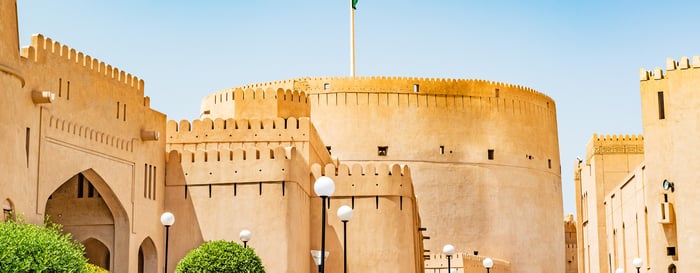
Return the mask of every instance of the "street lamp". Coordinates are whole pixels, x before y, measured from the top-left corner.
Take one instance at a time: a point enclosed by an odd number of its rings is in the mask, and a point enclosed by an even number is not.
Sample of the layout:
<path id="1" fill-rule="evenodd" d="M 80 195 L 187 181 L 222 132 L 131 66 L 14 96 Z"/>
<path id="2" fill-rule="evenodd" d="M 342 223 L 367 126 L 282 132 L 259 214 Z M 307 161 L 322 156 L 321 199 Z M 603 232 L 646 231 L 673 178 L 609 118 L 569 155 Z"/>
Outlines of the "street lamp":
<path id="1" fill-rule="evenodd" d="M 642 259 L 638 257 L 632 260 L 634 261 L 632 262 L 634 267 L 636 267 L 637 271 L 637 273 L 640 273 L 640 269 L 643 263 Z"/>
<path id="2" fill-rule="evenodd" d="M 314 190 L 317 195 L 321 197 L 322 201 L 322 220 L 321 249 L 321 253 L 325 253 L 325 237 L 326 215 L 326 198 L 328 198 L 333 194 L 335 187 L 334 183 L 332 179 L 326 176 L 320 176 L 315 182 L 314 186 Z M 325 257 L 322 257 L 319 266 L 319 273 L 324 273 Z"/>
<path id="3" fill-rule="evenodd" d="M 343 232 L 344 260 L 344 273 L 347 273 L 347 237 L 346 233 L 347 223 L 352 218 L 352 214 L 353 212 L 351 207 L 344 205 L 337 210 L 337 214 L 343 223 Z"/>
<path id="4" fill-rule="evenodd" d="M 451 256 L 454 254 L 455 250 L 454 246 L 450 245 L 452 244 L 448 244 L 443 247 L 443 252 L 446 256 L 447 258 L 448 268 L 448 272 L 450 272 L 451 268 Z"/>
<path id="5" fill-rule="evenodd" d="M 241 230 L 241 231 L 239 234 L 240 239 L 243 243 L 244 244 L 244 248 L 247 248 L 247 243 L 251 238 L 252 234 L 250 230 L 244 229 L 245 230 Z"/>
<path id="6" fill-rule="evenodd" d="M 164 273 L 167 273 L 168 257 L 168 250 L 169 232 L 169 228 L 174 224 L 175 220 L 175 219 L 174 215 L 170 212 L 166 212 L 161 215 L 160 219 L 161 223 L 165 226 L 166 230 L 165 247 L 165 258 L 164 269 Z"/>
<path id="7" fill-rule="evenodd" d="M 482 263 L 485 268 L 487 269 L 487 273 L 489 273 L 491 268 L 493 267 L 493 263 L 494 264 L 492 259 L 487 257 L 487 258 L 484 259 Z"/>
<path id="8" fill-rule="evenodd" d="M 616 273 L 624 273 L 624 269 L 620 268 L 617 268 L 615 272 Z"/>

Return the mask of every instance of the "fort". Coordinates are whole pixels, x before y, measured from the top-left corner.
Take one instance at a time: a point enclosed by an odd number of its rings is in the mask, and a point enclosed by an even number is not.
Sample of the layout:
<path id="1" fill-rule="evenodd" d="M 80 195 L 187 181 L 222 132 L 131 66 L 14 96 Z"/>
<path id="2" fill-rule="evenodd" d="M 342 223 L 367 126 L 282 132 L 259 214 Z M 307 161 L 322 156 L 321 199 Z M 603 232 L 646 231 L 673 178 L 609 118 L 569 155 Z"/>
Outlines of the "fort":
<path id="1" fill-rule="evenodd" d="M 496 261 L 494 272 L 564 272 L 565 248 L 559 150 L 555 101 L 530 88 L 504 83 L 479 80 L 396 77 L 307 77 L 248 85 L 215 92 L 201 99 L 199 120 L 168 121 L 166 115 L 151 108 L 141 79 L 44 36 L 34 35 L 29 46 L 19 49 L 15 0 L 0 1 L 0 118 L 0 135 L 5 163 L 0 164 L 0 200 L 6 213 L 19 211 L 31 223 L 40 223 L 48 216 L 84 245 L 90 262 L 115 272 L 162 272 L 165 261 L 165 231 L 158 219 L 165 210 L 174 213 L 177 222 L 169 229 L 168 269 L 172 272 L 178 260 L 207 240 L 237 240 L 239 230 L 251 229 L 254 238 L 248 243 L 260 256 L 268 272 L 314 272 L 316 266 L 308 251 L 320 248 L 321 210 L 328 210 L 326 246 L 330 254 L 325 268 L 336 273 L 344 265 L 340 253 L 347 247 L 350 272 L 438 272 L 443 266 L 442 245 L 453 244 L 458 252 L 457 272 L 474 272 L 486 256 Z M 325 205 L 313 190 L 313 182 L 323 175 L 335 181 L 336 191 Z M 342 222 L 332 215 L 342 205 L 352 206 L 355 217 L 348 224 L 348 245 L 343 245 Z"/>

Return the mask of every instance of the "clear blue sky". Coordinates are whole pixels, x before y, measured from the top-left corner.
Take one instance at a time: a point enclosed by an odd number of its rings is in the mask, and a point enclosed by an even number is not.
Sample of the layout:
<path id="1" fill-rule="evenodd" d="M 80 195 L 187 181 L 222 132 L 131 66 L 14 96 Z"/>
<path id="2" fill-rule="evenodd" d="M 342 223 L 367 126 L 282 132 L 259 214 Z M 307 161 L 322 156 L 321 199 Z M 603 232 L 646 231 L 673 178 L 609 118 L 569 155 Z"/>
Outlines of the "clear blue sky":
<path id="1" fill-rule="evenodd" d="M 479 78 L 528 86 L 551 96 L 557 103 L 565 212 L 574 213 L 573 165 L 577 155 L 585 156 L 585 145 L 593 133 L 610 134 L 639 134 L 641 130 L 638 69 L 643 68 L 665 67 L 665 57 L 700 55 L 699 21 L 696 14 L 700 7 L 699 1 L 467 1 L 360 0 L 356 16 L 357 73 L 361 76 L 381 75 L 450 78 Z M 276 0 L 236 1 L 170 1 L 18 0 L 21 46 L 28 45 L 31 34 L 41 33 L 139 77 L 146 81 L 146 95 L 151 97 L 151 106 L 176 120 L 197 118 L 200 99 L 211 92 L 244 84 L 309 76 L 347 76 L 349 72 L 349 0 L 280 1 Z"/>

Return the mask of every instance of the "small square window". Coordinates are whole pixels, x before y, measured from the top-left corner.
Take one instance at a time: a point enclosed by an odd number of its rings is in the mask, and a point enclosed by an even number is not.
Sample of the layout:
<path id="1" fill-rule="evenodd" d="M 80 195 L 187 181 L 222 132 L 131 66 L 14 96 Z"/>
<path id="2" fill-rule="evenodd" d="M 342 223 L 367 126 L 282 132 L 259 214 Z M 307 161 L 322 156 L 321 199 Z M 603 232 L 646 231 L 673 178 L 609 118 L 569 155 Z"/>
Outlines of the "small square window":
<path id="1" fill-rule="evenodd" d="M 667 256 L 675 256 L 676 254 L 676 248 L 674 247 L 667 247 Z"/>
<path id="2" fill-rule="evenodd" d="M 325 90 L 329 90 L 330 88 L 330 83 L 324 83 L 323 89 Z"/>
<path id="3" fill-rule="evenodd" d="M 388 146 L 378 146 L 378 156 L 387 156 L 388 152 Z"/>

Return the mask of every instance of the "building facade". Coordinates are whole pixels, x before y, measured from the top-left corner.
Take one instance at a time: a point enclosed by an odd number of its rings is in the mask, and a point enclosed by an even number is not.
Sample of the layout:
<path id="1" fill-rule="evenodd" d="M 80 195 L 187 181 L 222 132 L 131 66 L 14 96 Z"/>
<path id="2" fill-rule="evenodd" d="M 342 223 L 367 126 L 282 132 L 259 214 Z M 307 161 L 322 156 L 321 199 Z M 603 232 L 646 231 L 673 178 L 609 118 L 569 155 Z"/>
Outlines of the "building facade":
<path id="1" fill-rule="evenodd" d="M 47 216 L 85 245 L 89 261 L 115 272 L 161 272 L 165 257 L 165 230 L 158 218 L 164 211 L 174 212 L 177 221 L 169 230 L 168 271 L 189 251 L 208 240 L 238 240 L 239 230 L 248 229 L 254 233 L 249 245 L 255 249 L 269 272 L 312 272 L 317 270 L 309 250 L 320 249 L 321 217 L 324 205 L 329 215 L 326 226 L 327 270 L 335 272 L 342 268 L 342 249 L 348 248 L 349 272 L 424 272 L 424 257 L 438 254 L 443 244 L 454 244 L 459 252 L 476 251 L 495 259 L 505 272 L 564 272 L 564 258 L 560 169 L 555 105 L 552 99 L 529 88 L 480 80 L 463 80 L 377 77 L 359 78 L 305 78 L 246 86 L 219 91 L 205 97 L 201 104 L 201 120 L 168 122 L 165 115 L 150 108 L 150 99 L 145 96 L 143 80 L 41 35 L 33 35 L 31 44 L 19 50 L 16 3 L 10 0 L 0 2 L 0 119 L 0 142 L 4 146 L 0 195 L 5 213 L 18 212 L 30 223 L 40 223 Z M 337 190 L 326 205 L 313 191 L 313 182 L 322 175 L 334 179 Z M 354 207 L 354 217 L 347 225 L 348 246 L 343 245 L 343 223 L 333 214 L 342 204 Z M 480 259 L 465 256 L 470 266 Z"/>
<path id="2" fill-rule="evenodd" d="M 594 136 L 587 149 L 586 161 L 576 164 L 577 215 L 580 220 L 578 226 L 580 272 L 612 272 L 619 267 L 628 272 L 636 271 L 633 259 L 640 258 L 643 262 L 639 271 L 656 273 L 677 272 L 691 272 L 700 265 L 697 258 L 700 222 L 695 220 L 700 192 L 691 185 L 699 176 L 693 171 L 699 167 L 697 151 L 700 146 L 700 130 L 698 126 L 700 103 L 696 88 L 700 81 L 700 57 L 695 56 L 692 62 L 686 57 L 677 60 L 667 59 L 665 71 L 657 67 L 653 72 L 640 70 L 640 89 L 642 105 L 642 120 L 644 136 Z"/>

